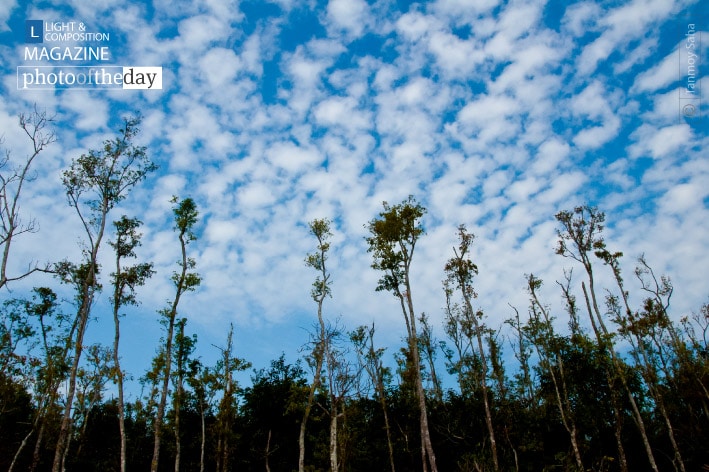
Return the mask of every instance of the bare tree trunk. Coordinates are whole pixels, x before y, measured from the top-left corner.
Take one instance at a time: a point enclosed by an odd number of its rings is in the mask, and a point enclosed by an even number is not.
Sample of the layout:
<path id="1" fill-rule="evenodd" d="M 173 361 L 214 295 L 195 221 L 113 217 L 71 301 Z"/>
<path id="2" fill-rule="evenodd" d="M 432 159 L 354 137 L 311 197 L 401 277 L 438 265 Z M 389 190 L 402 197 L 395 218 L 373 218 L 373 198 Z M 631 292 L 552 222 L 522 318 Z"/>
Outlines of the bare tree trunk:
<path id="1" fill-rule="evenodd" d="M 651 467 L 653 471 L 658 472 L 659 470 L 656 464 L 652 450 L 646 431 L 643 419 L 633 395 L 627 382 L 627 379 L 620 365 L 615 353 L 612 344 L 607 349 L 617 376 L 621 381 L 626 392 L 633 412 L 635 422 L 640 432 L 643 444 Z M 582 282 L 582 288 L 590 316 L 593 316 L 589 302 L 589 291 L 593 309 L 603 333 L 607 338 L 609 334 L 603 322 L 596 299 L 592 273 L 589 262 L 586 268 L 589 279 L 589 289 L 588 291 Z M 620 449 L 622 464 L 624 463 L 627 471 L 627 462 L 624 456 L 624 451 L 622 445 L 622 441 L 618 439 Z M 599 336 L 598 340 L 600 347 L 606 344 Z M 613 383 L 609 380 L 609 389 L 614 389 Z M 613 408 L 620 410 L 620 406 L 616 403 Z"/>
<path id="2" fill-rule="evenodd" d="M 431 472 L 437 472 L 436 459 L 431 440 L 429 427 L 425 393 L 420 368 L 421 363 L 418 345 L 418 339 L 416 325 L 416 318 L 411 294 L 408 265 L 404 272 L 404 282 L 406 290 L 404 294 L 399 293 L 400 300 L 404 309 L 404 316 L 407 320 L 407 327 L 409 330 L 409 341 L 415 373 L 416 389 L 417 396 L 420 413 L 420 429 L 422 445 L 422 454 L 424 471 L 427 471 L 427 463 L 431 468 Z M 403 306 L 405 298 L 406 304 L 406 309 Z"/>
<path id="3" fill-rule="evenodd" d="M 12 472 L 19 456 L 21 452 L 27 443 L 29 439 L 34 432 L 34 426 L 23 439 L 14 456 L 8 469 L 8 472 Z"/>
<path id="4" fill-rule="evenodd" d="M 616 420 L 616 424 L 614 430 L 619 457 L 621 471 L 628 472 L 628 466 L 621 435 L 622 429 L 622 416 L 620 404 L 617 392 L 616 393 L 612 373 L 606 367 L 606 377 L 608 386 L 611 393 L 611 399 L 613 411 Z M 604 329 L 605 327 L 602 322 L 602 320 L 594 321 L 594 317 L 585 283 L 581 283 L 587 309 L 596 338 L 599 349 L 607 350 L 611 358 L 615 370 L 618 371 L 612 346 L 608 350 L 604 342 L 597 323 Z M 634 405 L 634 399 L 628 389 L 628 396 Z M 623 383 L 625 387 L 625 381 Z"/>
<path id="5" fill-rule="evenodd" d="M 269 429 L 267 439 L 267 441 L 265 453 L 265 466 L 266 472 L 270 472 L 269 458 L 270 454 L 270 445 L 272 433 L 271 429 Z"/>
<path id="6" fill-rule="evenodd" d="M 206 440 L 206 436 L 205 417 L 204 407 L 202 405 L 201 412 L 201 435 L 200 458 L 200 472 L 204 472 L 205 447 Z"/>
<path id="7" fill-rule="evenodd" d="M 333 403 L 331 406 L 330 417 L 330 462 L 331 472 L 338 472 L 339 468 L 338 459 L 338 436 L 337 432 L 338 424 L 338 418 L 337 405 Z"/>
<path id="8" fill-rule="evenodd" d="M 41 445 L 43 440 L 45 428 L 45 420 L 43 419 L 41 423 L 39 431 L 33 452 L 33 459 L 32 464 L 30 468 L 30 472 L 34 472 L 38 466 L 40 461 L 40 453 Z"/>
<path id="9" fill-rule="evenodd" d="M 411 330 L 410 343 L 415 370 L 416 388 L 420 413 L 420 429 L 424 454 L 424 464 L 428 464 L 431 468 L 431 472 L 437 472 L 436 459 L 431 440 L 429 427 L 425 393 L 420 370 L 420 359 L 416 331 L 415 319 L 412 302 L 410 296 L 407 296 L 408 303 L 411 316 L 410 315 Z"/>
<path id="10" fill-rule="evenodd" d="M 151 472 L 157 472 L 158 468 L 162 433 L 161 429 L 166 407 L 168 390 L 171 371 L 172 347 L 173 336 L 174 332 L 175 310 L 168 317 L 168 331 L 166 341 L 165 354 L 165 365 L 163 371 L 163 383 L 161 388 L 161 392 L 157 410 L 153 425 L 154 431 L 154 445 L 151 463 Z"/>
<path id="11" fill-rule="evenodd" d="M 323 361 L 322 357 L 321 346 L 317 346 L 315 349 L 320 352 L 316 354 L 316 367 L 313 382 L 310 387 L 308 398 L 300 428 L 299 435 L 299 460 L 298 462 L 299 472 L 304 472 L 305 462 L 305 439 L 307 422 L 312 409 L 316 389 L 319 387 Z M 318 344 L 322 343 L 321 339 Z"/>
<path id="12" fill-rule="evenodd" d="M 175 410 L 175 449 L 176 447 L 175 455 L 175 459 L 174 468 L 175 472 L 179 472 L 180 468 L 181 451 L 180 430 L 180 415 L 179 411 L 181 405 L 177 404 Z"/>
<path id="13" fill-rule="evenodd" d="M 378 385 L 379 393 L 379 398 L 383 413 L 385 424 L 385 430 L 386 432 L 388 449 L 391 472 L 395 472 L 395 466 L 394 457 L 393 444 L 391 436 L 391 429 L 386 404 L 385 394 L 384 389 L 382 384 Z"/>
<path id="14" fill-rule="evenodd" d="M 123 379 L 123 374 L 120 366 L 119 353 L 119 346 L 120 334 L 118 306 L 114 306 L 114 324 L 115 328 L 113 350 L 113 357 L 116 381 L 118 392 L 118 407 L 120 442 L 120 468 L 121 472 L 126 472 L 126 444 L 125 421 L 124 402 Z"/>

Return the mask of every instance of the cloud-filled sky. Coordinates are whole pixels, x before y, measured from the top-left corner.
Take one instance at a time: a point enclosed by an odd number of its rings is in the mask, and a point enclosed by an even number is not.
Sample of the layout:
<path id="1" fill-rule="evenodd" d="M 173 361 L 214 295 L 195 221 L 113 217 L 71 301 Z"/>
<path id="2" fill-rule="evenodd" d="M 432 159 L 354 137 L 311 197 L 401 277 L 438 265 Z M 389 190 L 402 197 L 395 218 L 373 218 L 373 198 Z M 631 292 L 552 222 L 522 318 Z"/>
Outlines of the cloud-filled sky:
<path id="1" fill-rule="evenodd" d="M 365 249 L 366 223 L 378 214 L 384 201 L 396 204 L 412 194 L 428 209 L 413 265 L 415 309 L 428 314 L 441 339 L 443 267 L 456 241 L 455 228 L 463 222 L 476 237 L 472 255 L 481 272 L 476 279 L 477 302 L 493 327 L 514 314 L 508 303 L 525 312 L 524 274 L 533 273 L 546 280 L 544 294 L 551 305 L 562 311 L 556 283 L 572 262 L 554 255 L 556 212 L 589 202 L 607 214 L 606 239 L 611 249 L 625 252 L 624 269 L 633 294 L 641 296 L 632 275 L 636 257 L 644 253 L 656 272 L 670 275 L 675 285 L 673 308 L 677 318 L 699 308 L 709 294 L 706 278 L 709 256 L 709 180 L 707 108 L 707 14 L 700 1 L 645 0 L 602 2 L 444 0 L 416 3 L 399 0 L 279 0 L 267 1 L 177 0 L 136 1 L 7 1 L 0 9 L 0 132 L 15 158 L 22 158 L 29 147 L 17 124 L 17 115 L 36 106 L 56 117 L 57 142 L 42 153 L 35 166 L 36 178 L 24 189 L 22 213 L 39 221 L 40 231 L 16 240 L 11 263 L 17 271 L 29 262 L 79 258 L 80 223 L 67 204 L 59 177 L 71 160 L 116 134 L 122 116 L 139 111 L 144 117 L 138 141 L 160 167 L 111 216 L 138 216 L 145 224 L 141 260 L 154 261 L 158 274 L 137 294 L 142 304 L 124 319 L 123 351 L 127 369 L 137 378 L 147 369 L 160 335 L 156 312 L 172 294 L 170 278 L 180 251 L 171 225 L 170 196 L 193 197 L 199 206 L 198 240 L 190 246 L 203 286 L 183 298 L 180 314 L 189 318 L 188 330 L 199 334 L 201 355 L 215 357 L 231 321 L 235 326 L 236 352 L 261 368 L 283 352 L 293 361 L 317 315 L 308 291 L 316 274 L 304 264 L 305 255 L 316 247 L 306 223 L 315 218 L 332 218 L 334 234 L 329 262 L 333 297 L 325 303 L 326 316 L 350 328 L 377 321 L 379 343 L 396 348 L 405 330 L 395 298 L 374 291 L 378 276 Z M 44 46 L 108 46 L 111 59 L 102 65 L 163 67 L 162 90 L 17 90 L 17 66 L 99 64 L 25 61 L 25 20 L 81 22 L 89 32 L 109 33 L 109 42 L 59 43 Z M 112 330 L 105 292 L 96 306 L 89 336 L 100 340 Z M 0 297 L 14 296 L 34 285 L 57 285 L 40 274 L 15 284 Z M 110 246 L 102 251 L 105 277 L 111 266 Z M 686 90 L 696 80 L 694 96 Z"/>

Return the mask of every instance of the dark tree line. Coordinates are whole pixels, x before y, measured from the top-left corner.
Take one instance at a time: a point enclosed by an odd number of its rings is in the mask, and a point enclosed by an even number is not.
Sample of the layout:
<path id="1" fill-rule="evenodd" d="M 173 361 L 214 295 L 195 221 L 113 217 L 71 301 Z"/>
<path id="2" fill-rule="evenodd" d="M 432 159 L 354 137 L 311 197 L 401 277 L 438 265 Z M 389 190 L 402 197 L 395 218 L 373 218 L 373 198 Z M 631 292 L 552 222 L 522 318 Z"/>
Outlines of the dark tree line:
<path id="1" fill-rule="evenodd" d="M 462 224 L 457 231 L 458 242 L 441 272 L 445 340 L 437 340 L 427 315 L 415 312 L 415 294 L 409 278 L 417 269 L 414 257 L 426 209 L 412 197 L 394 206 L 385 202 L 381 212 L 366 224 L 372 267 L 381 277 L 373 290 L 392 293 L 391 308 L 401 312 L 406 330 L 392 371 L 383 361 L 386 350 L 376 345 L 376 324 L 348 329 L 326 315 L 326 299 L 333 296 L 327 263 L 332 223 L 326 218 L 309 222 L 314 251 L 305 255 L 305 264 L 317 273 L 311 288 L 314 327 L 301 359 L 290 365 L 283 356 L 252 372 L 250 385 L 238 385 L 233 374 L 250 367 L 229 329 L 218 362 L 205 366 L 199 355 L 200 345 L 178 303 L 202 282 L 190 250 L 200 212 L 191 197 L 173 199 L 176 269 L 172 276 L 175 297 L 155 317 L 165 330 L 150 366 L 141 375 L 142 395 L 134 401 L 124 400 L 120 321 L 125 306 L 139 303 L 141 286 L 155 273 L 149 260 L 129 265 L 141 240 L 139 215 L 115 217 L 111 210 L 156 169 L 144 148 L 134 144 L 141 118 L 126 118 L 116 138 L 74 160 L 61 179 L 69 202 L 84 230 L 81 260 L 41 265 L 32 260 L 21 274 L 8 274 L 12 240 L 36 229 L 34 221 L 20 218 L 21 191 L 43 149 L 54 141 L 47 116 L 37 111 L 19 119 L 34 151 L 17 165 L 8 150 L 0 164 L 0 214 L 2 223 L 0 288 L 39 271 L 50 272 L 76 294 L 71 304 L 61 303 L 52 287 L 37 287 L 26 297 L 5 298 L 0 307 L 0 470 L 125 470 L 406 471 L 539 471 L 543 470 L 594 471 L 709 471 L 709 304 L 690 314 L 672 313 L 672 279 L 655 273 L 644 254 L 631 274 L 622 273 L 622 254 L 604 240 L 605 215 L 594 207 L 582 206 L 557 213 L 558 256 L 566 259 L 567 269 L 556 283 L 559 301 L 542 299 L 543 280 L 531 273 L 525 276 L 529 305 L 524 309 L 501 303 L 494 308 L 510 316 L 502 325 L 493 325 L 477 300 L 487 297 L 474 288 L 479 268 L 472 258 L 474 235 Z M 112 346 L 84 345 L 92 318 L 102 315 L 92 308 L 95 295 L 104 289 L 110 291 L 115 334 Z M 98 261 L 99 251 L 112 251 L 114 264 L 106 278 Z M 454 383 L 446 387 L 435 369 L 441 359 Z M 105 398 L 108 384 L 116 385 L 118 398 Z"/>

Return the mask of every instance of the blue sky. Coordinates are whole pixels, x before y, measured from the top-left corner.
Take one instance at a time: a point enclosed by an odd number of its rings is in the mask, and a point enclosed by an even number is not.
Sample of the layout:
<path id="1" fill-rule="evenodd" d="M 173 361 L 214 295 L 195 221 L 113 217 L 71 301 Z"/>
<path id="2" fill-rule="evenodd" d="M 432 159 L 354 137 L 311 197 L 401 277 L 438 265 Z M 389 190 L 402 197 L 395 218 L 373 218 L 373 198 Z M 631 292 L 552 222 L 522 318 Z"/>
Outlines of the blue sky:
<path id="1" fill-rule="evenodd" d="M 369 266 L 364 225 L 380 212 L 382 200 L 395 204 L 412 194 L 428 209 L 425 234 L 413 264 L 415 309 L 427 313 L 441 338 L 443 267 L 455 243 L 455 228 L 463 222 L 477 237 L 472 254 L 481 272 L 475 281 L 480 304 L 494 327 L 513 314 L 508 302 L 525 313 L 524 273 L 533 273 L 546 280 L 544 294 L 552 306 L 562 309 L 555 283 L 571 263 L 554 255 L 555 212 L 588 202 L 607 212 L 610 248 L 624 251 L 626 279 L 631 282 L 636 257 L 644 253 L 657 272 L 669 274 L 675 283 L 674 316 L 689 314 L 707 300 L 706 268 L 709 264 L 709 176 L 706 73 L 707 13 L 699 1 L 648 0 L 600 2 L 449 0 L 427 2 L 343 0 L 303 1 L 158 0 L 143 2 L 6 1 L 0 9 L 0 130 L 16 158 L 25 155 L 28 147 L 17 125 L 17 114 L 37 105 L 56 115 L 57 140 L 36 163 L 37 178 L 25 190 L 22 212 L 38 219 L 40 231 L 17 240 L 11 262 L 18 271 L 30 261 L 78 260 L 79 221 L 65 202 L 59 174 L 76 157 L 113 136 L 123 115 L 138 110 L 145 116 L 139 140 L 161 168 L 113 213 L 139 217 L 145 224 L 141 259 L 154 262 L 158 273 L 139 294 L 142 305 L 124 319 L 123 351 L 127 369 L 137 378 L 148 366 L 160 334 L 156 312 L 172 294 L 169 278 L 180 251 L 171 229 L 170 196 L 192 196 L 200 206 L 199 240 L 190 247 L 204 285 L 184 298 L 180 310 L 200 339 L 199 350 L 205 359 L 215 358 L 231 321 L 235 324 L 236 353 L 262 368 L 283 351 L 292 362 L 317 315 L 308 291 L 315 275 L 302 262 L 315 245 L 305 223 L 325 216 L 335 221 L 330 268 L 334 296 L 325 303 L 326 316 L 350 328 L 377 321 L 379 342 L 395 349 L 405 331 L 395 298 L 374 291 L 378 275 Z M 30 65 L 24 59 L 24 27 L 28 19 L 83 22 L 89 31 L 110 33 L 111 66 L 162 66 L 163 90 L 17 90 L 16 67 Z M 112 330 L 105 293 L 97 305 L 89 336 L 98 341 Z M 698 54 L 696 100 L 680 99 L 690 76 L 688 50 Z M 53 281 L 39 276 L 14 284 L 4 298 Z M 110 268 L 110 247 L 104 246 L 102 260 Z M 692 24 L 697 46 L 687 49 Z M 697 104 L 693 117 L 682 106 Z"/>

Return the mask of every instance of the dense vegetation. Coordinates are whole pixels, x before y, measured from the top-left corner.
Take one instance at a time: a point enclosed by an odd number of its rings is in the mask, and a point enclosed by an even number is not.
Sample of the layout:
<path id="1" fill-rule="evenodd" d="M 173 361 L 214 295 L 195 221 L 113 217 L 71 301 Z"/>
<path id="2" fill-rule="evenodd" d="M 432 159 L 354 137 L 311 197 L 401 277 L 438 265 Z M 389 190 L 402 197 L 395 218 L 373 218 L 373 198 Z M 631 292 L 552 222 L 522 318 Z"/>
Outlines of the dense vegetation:
<path id="1" fill-rule="evenodd" d="M 290 365 L 283 356 L 252 372 L 251 385 L 238 385 L 233 374 L 252 367 L 232 341 L 232 326 L 216 364 L 202 365 L 197 337 L 189 335 L 188 319 L 179 317 L 179 301 L 202 283 L 196 262 L 189 254 L 199 211 L 192 198 L 173 199 L 175 240 L 182 257 L 173 275 L 174 297 L 158 314 L 165 332 L 151 364 L 142 375 L 144 397 L 132 402 L 124 401 L 120 348 L 120 310 L 138 301 L 139 289 L 154 272 L 150 262 L 135 262 L 141 223 L 136 217 L 112 215 L 111 210 L 155 169 L 144 149 L 133 144 L 140 120 L 129 118 L 115 140 L 74 160 L 62 176 L 67 197 L 85 231 L 84 259 L 31 267 L 25 274 L 6 274 L 12 241 L 35 227 L 21 223 L 18 204 L 34 158 L 53 141 L 47 116 L 38 112 L 21 117 L 20 124 L 33 144 L 34 154 L 18 166 L 7 156 L 1 167 L 2 262 L 0 288 L 40 271 L 49 272 L 76 293 L 71 313 L 50 287 L 36 287 L 29 296 L 5 299 L 0 310 L 0 470 L 273 470 L 409 471 L 546 470 L 709 470 L 709 349 L 709 304 L 688 315 L 669 313 L 673 287 L 669 277 L 657 275 L 643 256 L 629 282 L 621 272 L 622 253 L 611 250 L 603 238 L 605 214 L 590 206 L 558 212 L 558 257 L 565 257 L 576 272 L 560 273 L 559 293 L 565 303 L 561 311 L 539 298 L 543 281 L 531 274 L 526 276 L 529 305 L 499 326 L 491 326 L 477 305 L 474 279 L 479 269 L 470 258 L 474 237 L 462 224 L 458 229 L 458 245 L 442 270 L 446 340 L 436 340 L 427 317 L 414 311 L 415 294 L 409 280 L 418 239 L 425 236 L 421 222 L 426 210 L 412 197 L 396 205 L 384 203 L 382 211 L 367 224 L 372 268 L 382 275 L 376 290 L 391 292 L 399 301 L 406 329 L 395 372 L 385 367 L 374 324 L 347 329 L 325 318 L 323 306 L 332 295 L 327 264 L 331 232 L 328 218 L 310 222 L 314 252 L 303 256 L 315 273 L 311 293 L 316 308 L 315 327 L 302 360 Z M 111 294 L 116 339 L 111 346 L 83 345 L 95 295 L 100 289 Z M 442 359 L 456 386 L 443 389 L 435 358 Z M 114 267 L 98 267 L 98 249 L 113 251 Z M 103 397 L 107 384 L 115 384 L 118 398 Z M 600 287 L 600 273 L 614 285 Z"/>

